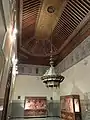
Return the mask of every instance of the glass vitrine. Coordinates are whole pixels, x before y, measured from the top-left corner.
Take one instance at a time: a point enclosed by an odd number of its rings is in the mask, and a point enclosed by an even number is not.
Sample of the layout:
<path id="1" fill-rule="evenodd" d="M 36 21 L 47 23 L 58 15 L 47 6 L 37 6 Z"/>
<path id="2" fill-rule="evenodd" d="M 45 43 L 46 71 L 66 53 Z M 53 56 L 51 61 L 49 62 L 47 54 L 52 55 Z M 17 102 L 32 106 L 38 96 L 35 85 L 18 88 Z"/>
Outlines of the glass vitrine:
<path id="1" fill-rule="evenodd" d="M 80 96 L 78 95 L 70 95 L 66 96 L 61 96 L 60 99 L 60 108 L 61 112 L 60 110 L 61 116 L 61 120 L 82 120 L 81 115 L 81 111 L 80 100 Z"/>

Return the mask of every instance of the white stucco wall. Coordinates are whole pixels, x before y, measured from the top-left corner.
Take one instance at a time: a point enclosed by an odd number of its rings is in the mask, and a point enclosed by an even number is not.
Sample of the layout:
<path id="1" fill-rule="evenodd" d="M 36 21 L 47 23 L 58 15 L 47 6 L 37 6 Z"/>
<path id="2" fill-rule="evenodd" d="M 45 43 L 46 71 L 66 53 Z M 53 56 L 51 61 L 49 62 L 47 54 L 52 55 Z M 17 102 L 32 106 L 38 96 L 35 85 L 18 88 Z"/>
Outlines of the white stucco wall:
<path id="1" fill-rule="evenodd" d="M 25 96 L 44 96 L 48 97 L 48 100 L 52 95 L 52 91 L 45 87 L 45 86 L 40 79 L 40 76 L 36 76 L 24 75 L 18 75 L 16 78 L 15 86 L 13 94 L 13 96 L 12 100 L 17 100 L 19 95 L 20 97 L 21 95 L 21 100 L 24 100 Z"/>
<path id="2" fill-rule="evenodd" d="M 70 68 L 62 73 L 65 77 L 65 79 L 61 85 L 60 95 L 76 94 L 79 94 L 82 100 L 83 99 L 84 99 L 86 93 L 88 93 L 88 97 L 90 97 L 89 94 L 90 96 L 90 56 L 87 57 L 81 61 Z"/>
<path id="3" fill-rule="evenodd" d="M 61 83 L 60 90 L 57 94 L 58 96 L 62 95 L 79 94 L 82 100 L 83 99 L 84 99 L 86 93 L 88 93 L 89 96 L 90 90 L 90 56 L 87 57 L 73 66 L 62 73 L 62 74 L 65 78 L 65 80 Z M 49 99 L 52 95 L 53 97 L 53 91 L 46 88 L 44 84 L 42 82 L 40 78 L 40 76 L 24 75 L 18 75 L 16 78 L 15 88 L 14 89 L 13 96 L 13 100 L 17 100 L 18 96 L 21 96 L 22 101 L 23 100 L 25 96 L 47 96 Z"/>

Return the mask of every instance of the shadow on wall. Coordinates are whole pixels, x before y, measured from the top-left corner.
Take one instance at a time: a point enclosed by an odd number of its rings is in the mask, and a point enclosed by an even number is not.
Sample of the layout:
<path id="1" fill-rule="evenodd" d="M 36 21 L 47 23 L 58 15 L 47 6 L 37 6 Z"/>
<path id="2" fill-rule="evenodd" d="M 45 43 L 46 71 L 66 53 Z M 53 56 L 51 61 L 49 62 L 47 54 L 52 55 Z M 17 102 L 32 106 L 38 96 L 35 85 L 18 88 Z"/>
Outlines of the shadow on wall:
<path id="1" fill-rule="evenodd" d="M 80 98 L 84 98 L 84 94 L 80 89 L 75 83 L 73 80 L 73 84 L 72 82 L 73 86 L 71 94 L 75 94 L 80 95 Z"/>

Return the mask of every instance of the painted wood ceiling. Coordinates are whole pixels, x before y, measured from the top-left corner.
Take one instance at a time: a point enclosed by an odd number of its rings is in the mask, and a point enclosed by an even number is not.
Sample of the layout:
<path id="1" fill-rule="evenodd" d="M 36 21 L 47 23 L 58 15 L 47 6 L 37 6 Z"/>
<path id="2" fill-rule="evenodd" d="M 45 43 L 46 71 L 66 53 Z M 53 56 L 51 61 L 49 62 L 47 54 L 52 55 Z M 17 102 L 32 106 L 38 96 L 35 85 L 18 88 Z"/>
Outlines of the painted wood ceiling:
<path id="1" fill-rule="evenodd" d="M 78 45 L 88 36 L 90 35 L 90 0 L 18 0 L 16 1 L 17 5 L 17 27 L 19 32 L 18 33 L 18 58 L 20 63 L 30 64 L 43 65 L 49 65 L 49 57 L 51 54 L 51 44 L 54 58 L 55 60 L 55 64 L 57 64 L 62 60 Z"/>

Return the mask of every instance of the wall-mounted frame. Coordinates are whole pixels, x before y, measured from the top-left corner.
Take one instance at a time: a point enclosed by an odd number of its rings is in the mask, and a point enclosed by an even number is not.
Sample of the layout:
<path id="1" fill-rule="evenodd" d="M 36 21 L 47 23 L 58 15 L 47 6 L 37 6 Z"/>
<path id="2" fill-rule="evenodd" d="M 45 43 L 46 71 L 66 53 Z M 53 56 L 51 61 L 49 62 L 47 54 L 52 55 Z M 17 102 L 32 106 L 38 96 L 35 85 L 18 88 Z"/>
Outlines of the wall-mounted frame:
<path id="1" fill-rule="evenodd" d="M 60 105 L 61 109 L 60 110 L 61 116 L 61 120 L 82 120 L 81 113 L 80 99 L 80 96 L 78 95 L 68 95 L 66 96 L 61 96 L 60 99 Z"/>
<path id="2" fill-rule="evenodd" d="M 28 116 L 33 117 L 41 117 L 45 116 L 43 117 L 47 116 L 47 101 L 46 97 L 25 97 L 24 111 L 24 116 L 26 116 L 30 117 Z"/>

